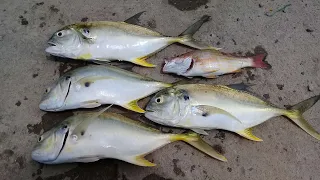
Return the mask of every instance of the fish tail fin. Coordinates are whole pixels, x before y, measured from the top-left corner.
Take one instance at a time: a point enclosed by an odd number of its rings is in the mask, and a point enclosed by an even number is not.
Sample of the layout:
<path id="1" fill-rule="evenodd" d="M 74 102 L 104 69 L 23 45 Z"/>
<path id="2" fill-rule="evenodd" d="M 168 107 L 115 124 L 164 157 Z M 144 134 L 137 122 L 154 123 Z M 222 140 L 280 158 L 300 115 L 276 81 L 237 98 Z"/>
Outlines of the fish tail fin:
<path id="1" fill-rule="evenodd" d="M 171 137 L 171 141 L 183 141 L 189 144 L 199 150 L 208 155 L 221 161 L 222 161 L 226 162 L 227 160 L 225 157 L 216 151 L 207 143 L 197 134 L 193 132 L 189 132 L 191 133 L 183 134 L 175 134 Z"/>
<path id="2" fill-rule="evenodd" d="M 201 17 L 201 19 L 194 23 L 181 33 L 179 36 L 187 35 L 191 35 L 191 36 L 196 33 L 201 26 L 206 22 L 208 22 L 210 20 L 210 16 L 209 15 L 205 15 Z"/>
<path id="3" fill-rule="evenodd" d="M 269 69 L 271 68 L 271 65 L 264 61 L 264 60 L 266 56 L 266 54 L 259 54 L 251 57 L 253 61 L 252 67 L 258 68 Z"/>
<path id="4" fill-rule="evenodd" d="M 179 44 L 183 44 L 190 47 L 198 49 L 208 49 L 217 50 L 217 51 L 221 49 L 221 48 L 212 47 L 212 46 L 204 44 L 200 42 L 195 40 L 192 36 L 193 35 L 188 34 L 186 35 L 181 36 L 174 38 L 173 44 L 175 42 L 181 43 Z"/>
<path id="5" fill-rule="evenodd" d="M 217 48 L 210 46 L 206 45 L 196 41 L 192 37 L 204 23 L 210 20 L 210 16 L 206 15 L 205 15 L 201 17 L 201 19 L 194 23 L 185 30 L 177 37 L 172 41 L 172 43 L 177 42 L 194 48 L 199 49 L 211 49 L 218 50 L 221 48 Z"/>
<path id="6" fill-rule="evenodd" d="M 286 111 L 284 115 L 291 119 L 292 121 L 310 135 L 315 138 L 319 140 L 320 140 L 320 134 L 303 118 L 302 114 L 310 108 L 320 99 L 320 95 L 316 96 L 315 96 L 301 102 L 289 108 Z"/>

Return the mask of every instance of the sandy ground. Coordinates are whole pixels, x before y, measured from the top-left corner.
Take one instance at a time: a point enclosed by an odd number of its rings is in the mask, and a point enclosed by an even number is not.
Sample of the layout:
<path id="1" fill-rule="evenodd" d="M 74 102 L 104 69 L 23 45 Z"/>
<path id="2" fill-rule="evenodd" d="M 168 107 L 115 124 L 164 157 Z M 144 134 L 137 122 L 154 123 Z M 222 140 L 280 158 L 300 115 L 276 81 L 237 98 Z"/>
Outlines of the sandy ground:
<path id="1" fill-rule="evenodd" d="M 254 128 L 254 133 L 265 141 L 258 143 L 249 141 L 229 132 L 213 130 L 204 139 L 227 157 L 229 162 L 224 163 L 208 157 L 182 142 L 172 143 L 148 155 L 147 158 L 158 165 L 152 168 L 143 168 L 116 160 L 102 160 L 94 163 L 84 164 L 42 165 L 31 160 L 30 154 L 39 134 L 71 115 L 72 111 L 57 113 L 47 113 L 39 110 L 38 105 L 45 88 L 66 71 L 86 64 L 81 62 L 64 63 L 45 53 L 46 42 L 53 32 L 67 24 L 83 21 L 102 20 L 121 21 L 141 11 L 147 11 L 140 19 L 140 25 L 144 26 L 170 36 L 177 35 L 203 15 L 208 14 L 213 18 L 198 31 L 194 38 L 222 48 L 226 52 L 243 54 L 261 51 L 268 53 L 267 60 L 272 66 L 271 70 L 247 69 L 238 74 L 224 76 L 214 80 L 202 80 L 198 78 L 192 81 L 214 84 L 252 83 L 251 91 L 257 94 L 280 107 L 298 102 L 320 93 L 320 40 L 320 2 L 312 0 L 291 1 L 292 5 L 270 17 L 264 13 L 283 7 L 289 1 L 282 0 L 274 1 L 202 0 L 180 2 L 176 0 L 142 1 L 111 0 L 107 1 L 97 0 L 74 0 L 66 1 L 58 0 L 38 1 L 0 0 L 0 79 L 1 85 L 0 102 L 0 179 L 6 180 L 23 179 L 79 179 L 163 180 L 168 179 L 232 179 L 277 180 L 294 179 L 317 180 L 320 175 L 320 142 L 308 135 L 284 117 L 274 118 Z M 187 47 L 172 45 L 147 60 L 161 66 L 164 57 L 169 57 L 191 51 Z M 154 69 L 134 67 L 134 71 L 162 81 L 173 82 L 180 79 L 176 76 L 161 75 L 159 66 Z M 305 114 L 306 119 L 320 132 L 320 103 L 317 104 Z M 137 115 L 131 113 L 137 119 L 147 120 Z M 124 111 L 120 107 L 112 111 Z"/>

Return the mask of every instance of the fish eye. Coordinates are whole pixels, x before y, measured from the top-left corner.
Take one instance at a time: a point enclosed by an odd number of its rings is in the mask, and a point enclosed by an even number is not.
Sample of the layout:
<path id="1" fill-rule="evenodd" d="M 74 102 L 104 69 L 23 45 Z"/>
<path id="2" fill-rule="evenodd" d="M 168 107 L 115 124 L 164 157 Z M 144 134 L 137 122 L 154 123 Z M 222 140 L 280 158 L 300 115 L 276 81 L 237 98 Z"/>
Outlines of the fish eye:
<path id="1" fill-rule="evenodd" d="M 70 76 L 66 76 L 66 80 L 69 80 L 70 78 Z"/>
<path id="2" fill-rule="evenodd" d="M 63 125 L 62 128 L 63 129 L 67 129 L 69 127 L 67 125 Z"/>
<path id="3" fill-rule="evenodd" d="M 90 29 L 84 28 L 83 31 L 84 33 L 89 34 L 90 31 L 88 30 Z"/>
<path id="4" fill-rule="evenodd" d="M 50 90 L 50 88 L 46 88 L 45 91 L 45 93 L 48 93 Z"/>
<path id="5" fill-rule="evenodd" d="M 61 31 L 57 32 L 57 36 L 60 37 L 64 36 L 63 35 L 63 33 L 64 32 Z"/>
<path id="6" fill-rule="evenodd" d="M 43 136 L 40 136 L 38 140 L 38 142 L 41 142 L 43 140 Z"/>
<path id="7" fill-rule="evenodd" d="M 155 100 L 155 102 L 159 104 L 159 103 L 163 103 L 163 97 L 161 95 L 159 98 L 158 96 Z"/>

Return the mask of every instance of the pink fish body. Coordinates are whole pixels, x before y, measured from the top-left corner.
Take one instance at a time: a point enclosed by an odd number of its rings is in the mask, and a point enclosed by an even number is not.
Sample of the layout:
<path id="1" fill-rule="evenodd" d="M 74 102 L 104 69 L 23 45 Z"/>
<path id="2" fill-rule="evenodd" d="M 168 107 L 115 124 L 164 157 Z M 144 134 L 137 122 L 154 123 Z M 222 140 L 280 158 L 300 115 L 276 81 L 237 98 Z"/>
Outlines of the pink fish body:
<path id="1" fill-rule="evenodd" d="M 241 71 L 239 70 L 246 67 L 263 68 L 267 68 L 271 66 L 263 61 L 266 55 L 264 54 L 260 54 L 255 56 L 249 57 L 239 57 L 227 54 L 225 54 L 215 50 L 197 50 L 195 51 L 189 52 L 173 58 L 166 60 L 162 70 L 165 73 L 173 73 L 187 77 L 201 76 L 208 78 L 214 78 L 220 75 L 231 73 L 235 73 Z"/>

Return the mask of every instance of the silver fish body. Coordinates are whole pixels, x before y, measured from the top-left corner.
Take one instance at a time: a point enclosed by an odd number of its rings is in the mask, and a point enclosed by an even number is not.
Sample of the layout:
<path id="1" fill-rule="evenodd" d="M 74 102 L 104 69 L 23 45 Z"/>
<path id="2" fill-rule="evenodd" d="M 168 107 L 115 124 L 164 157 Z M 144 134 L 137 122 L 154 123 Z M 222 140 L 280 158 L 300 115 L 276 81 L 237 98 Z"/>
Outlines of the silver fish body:
<path id="1" fill-rule="evenodd" d="M 84 108 L 92 108 L 97 107 L 103 104 L 115 104 L 137 112 L 145 112 L 137 104 L 138 100 L 171 85 L 160 82 L 141 76 L 141 75 L 124 70 L 111 66 L 104 66 L 92 65 L 90 66 L 82 67 L 69 72 L 60 77 L 58 81 L 51 87 L 47 89 L 39 106 L 41 110 L 52 111 L 61 111 L 69 109 Z"/>
<path id="2" fill-rule="evenodd" d="M 42 138 L 38 143 L 32 153 L 32 158 L 36 161 L 47 164 L 54 164 L 76 162 L 92 162 L 106 158 L 112 158 L 121 160 L 141 166 L 152 166 L 156 165 L 143 158 L 145 155 L 161 147 L 174 141 L 182 140 L 192 144 L 196 147 L 198 147 L 196 142 L 200 142 L 203 143 L 199 136 L 184 134 L 165 134 L 140 122 L 132 120 L 121 115 L 113 113 L 105 113 L 95 116 L 93 112 L 86 114 L 81 114 L 70 117 L 54 128 L 55 131 L 50 130 L 52 138 L 61 129 L 65 130 L 65 134 L 63 140 L 63 144 L 58 141 L 47 140 L 51 137 Z M 206 143 L 206 146 L 200 145 L 199 149 L 208 154 L 225 160 L 223 156 L 218 154 L 210 146 L 210 149 Z M 59 147 L 61 151 L 50 151 L 54 149 L 54 147 Z M 48 159 L 47 157 L 49 153 L 54 158 Z M 204 150 L 203 147 L 209 148 Z"/>
<path id="3" fill-rule="evenodd" d="M 60 56 L 75 59 L 105 61 L 119 60 L 131 62 L 140 65 L 148 67 L 154 67 L 154 65 L 145 61 L 146 58 L 159 51 L 169 45 L 176 42 L 200 49 L 204 49 L 213 48 L 213 47 L 201 44 L 193 40 L 191 36 L 202 24 L 208 20 L 209 16 L 205 16 L 199 20 L 200 24 L 193 25 L 190 29 L 189 34 L 184 34 L 178 37 L 170 37 L 164 36 L 159 33 L 137 25 L 130 24 L 123 22 L 114 22 L 106 21 L 88 22 L 69 25 L 61 29 L 54 33 L 48 42 L 51 46 L 46 49 L 46 52 L 56 56 Z"/>
<path id="4" fill-rule="evenodd" d="M 303 119 L 302 114 L 306 109 L 299 109 L 301 105 L 289 110 L 279 108 L 252 95 L 245 92 L 218 85 L 192 84 L 185 85 L 178 85 L 159 92 L 152 98 L 146 108 L 145 116 L 149 119 L 160 124 L 191 129 L 199 133 L 208 134 L 203 130 L 220 129 L 231 131 L 239 134 L 249 139 L 257 141 L 261 141 L 261 139 L 253 135 L 249 129 L 264 122 L 270 118 L 283 115 L 288 117 L 304 130 L 315 138 L 320 139 L 320 135 Z M 309 108 L 316 102 L 317 102 L 320 96 L 317 96 L 302 102 L 304 106 Z"/>

